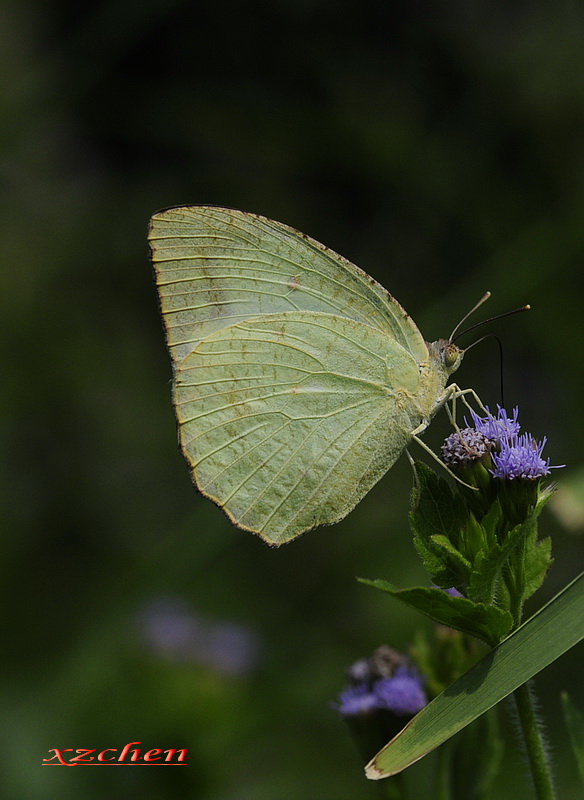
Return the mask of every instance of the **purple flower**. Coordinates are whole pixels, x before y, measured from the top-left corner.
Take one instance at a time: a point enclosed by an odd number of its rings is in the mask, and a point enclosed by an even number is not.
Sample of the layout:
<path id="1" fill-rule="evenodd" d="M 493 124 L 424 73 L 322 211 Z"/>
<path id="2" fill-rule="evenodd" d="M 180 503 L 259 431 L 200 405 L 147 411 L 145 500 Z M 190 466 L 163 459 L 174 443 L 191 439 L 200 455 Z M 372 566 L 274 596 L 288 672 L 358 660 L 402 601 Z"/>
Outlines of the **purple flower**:
<path id="1" fill-rule="evenodd" d="M 452 597 L 464 597 L 464 595 L 458 590 L 454 587 L 450 587 L 452 588 L 446 588 L 442 590 L 447 594 Z"/>
<path id="2" fill-rule="evenodd" d="M 486 417 L 481 417 L 471 410 L 471 416 L 476 431 L 490 440 L 498 443 L 511 437 L 517 436 L 520 430 L 520 425 L 517 420 L 518 416 L 518 407 L 515 407 L 510 418 L 505 409 L 498 405 L 497 408 L 497 416 L 492 415 L 487 405 L 486 409 L 487 413 Z"/>
<path id="3" fill-rule="evenodd" d="M 376 694 L 372 691 L 367 683 L 361 683 L 343 690 L 340 694 L 335 708 L 344 716 L 354 716 L 367 713 L 375 710 L 380 709 L 379 700 Z"/>
<path id="4" fill-rule="evenodd" d="M 347 676 L 354 684 L 358 683 L 370 681 L 373 675 L 373 666 L 370 659 L 366 658 L 361 658 L 350 666 L 347 670 Z"/>
<path id="5" fill-rule="evenodd" d="M 259 642 L 250 629 L 245 626 L 229 622 L 227 623 L 217 623 L 208 626 L 205 648 L 200 652 L 200 660 L 209 667 L 224 674 L 236 676 L 248 673 L 255 669 L 259 660 Z"/>
<path id="6" fill-rule="evenodd" d="M 253 631 L 235 623 L 210 621 L 194 613 L 187 603 L 180 598 L 163 597 L 148 604 L 139 615 L 138 620 L 143 640 L 155 655 L 169 662 L 198 664 L 221 674 L 234 676 L 246 674 L 254 670 L 259 660 L 260 644 Z"/>
<path id="7" fill-rule="evenodd" d="M 378 701 L 378 707 L 386 709 L 399 716 L 414 715 L 428 703 L 421 677 L 414 669 L 398 670 L 394 677 L 381 679 L 374 684 L 374 692 Z"/>
<path id="8" fill-rule="evenodd" d="M 443 462 L 449 467 L 453 468 L 474 462 L 480 459 L 492 449 L 492 441 L 482 433 L 477 431 L 473 428 L 468 427 L 459 431 L 456 431 L 448 436 L 444 442 L 441 449 Z"/>
<path id="9" fill-rule="evenodd" d="M 169 597 L 163 597 L 149 603 L 141 612 L 139 616 L 139 621 L 143 639 L 156 654 L 170 661 L 178 662 L 191 660 L 193 654 L 197 649 L 204 635 L 203 628 L 200 621 L 191 611 L 186 603 L 179 598 Z"/>
<path id="10" fill-rule="evenodd" d="M 487 489 L 487 472 L 499 479 L 510 480 L 517 478 L 534 480 L 549 474 L 550 470 L 557 467 L 550 466 L 550 460 L 541 458 L 546 441 L 545 437 L 540 444 L 529 433 L 519 434 L 518 407 L 514 408 L 511 417 L 502 406 L 497 406 L 497 413 L 495 417 L 486 406 L 487 416 L 481 416 L 470 410 L 474 427 L 468 427 L 449 435 L 442 446 L 442 459 L 450 468 L 465 467 L 476 470 L 466 480 L 475 479 L 475 483 L 479 483 L 483 490 Z M 484 468 L 482 483 L 479 479 L 479 460 Z"/>
<path id="11" fill-rule="evenodd" d="M 541 456 L 547 440 L 545 437 L 539 444 L 529 433 L 519 436 L 515 436 L 501 442 L 499 453 L 493 452 L 492 458 L 495 469 L 490 470 L 495 477 L 507 480 L 512 480 L 519 478 L 533 480 L 549 474 L 552 468 L 561 468 L 550 466 L 550 459 L 544 460 Z"/>
<path id="12" fill-rule="evenodd" d="M 350 668 L 349 673 L 355 683 L 341 692 L 334 707 L 345 717 L 353 717 L 379 711 L 388 711 L 397 716 L 413 715 L 427 704 L 423 678 L 416 668 L 412 666 L 407 657 L 390 648 L 384 646 L 377 649 L 370 659 L 361 659 Z M 355 671 L 356 665 L 360 668 Z"/>

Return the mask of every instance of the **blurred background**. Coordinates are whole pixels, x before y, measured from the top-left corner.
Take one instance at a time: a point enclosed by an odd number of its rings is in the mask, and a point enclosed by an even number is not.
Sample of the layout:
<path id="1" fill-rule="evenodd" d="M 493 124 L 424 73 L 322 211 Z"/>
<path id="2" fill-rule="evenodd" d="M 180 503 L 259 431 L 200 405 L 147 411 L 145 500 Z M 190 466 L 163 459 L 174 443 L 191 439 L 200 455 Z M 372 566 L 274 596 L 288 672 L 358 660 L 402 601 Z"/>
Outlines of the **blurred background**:
<path id="1" fill-rule="evenodd" d="M 0 120 L 2 383 L 0 397 L 3 671 L 0 698 L 2 725 L 2 795 L 7 798 L 195 798 L 201 800 L 365 799 L 374 795 L 345 727 L 330 704 L 343 686 L 345 666 L 383 643 L 403 649 L 428 622 L 353 578 L 381 576 L 403 587 L 426 580 L 413 548 L 407 518 L 412 473 L 404 457 L 347 519 L 276 550 L 230 525 L 220 510 L 196 494 L 177 446 L 170 390 L 171 373 L 145 241 L 149 215 L 165 206 L 192 203 L 225 205 L 260 213 L 299 228 L 343 254 L 379 280 L 409 311 L 428 340 L 446 335 L 487 288 L 494 293 L 484 316 L 530 302 L 532 312 L 494 324 L 504 344 L 506 405 L 520 405 L 523 428 L 549 439 L 545 455 L 568 468 L 553 475 L 561 485 L 554 507 L 542 515 L 542 534 L 553 536 L 556 564 L 527 611 L 534 611 L 581 570 L 584 551 L 584 456 L 582 452 L 584 200 L 584 8 L 574 2 L 375 2 L 371 0 L 141 1 L 4 0 L 0 10 Z M 52 747 L 120 748 L 136 740 L 148 748 L 188 747 L 191 765 L 183 770 L 45 770 L 40 764 Z M 560 716 L 558 692 L 564 687 L 583 706 L 580 645 L 537 678 L 556 763 L 560 797 L 576 796 L 576 773 Z M 456 377 L 493 406 L 500 399 L 499 355 L 491 339 L 470 352 Z M 514 744 L 508 746 L 497 797 L 526 797 L 524 759 Z M 435 767 L 431 756 L 408 771 L 408 783 L 424 797 Z M 449 432 L 446 415 L 439 415 L 425 439 L 435 449 Z"/>

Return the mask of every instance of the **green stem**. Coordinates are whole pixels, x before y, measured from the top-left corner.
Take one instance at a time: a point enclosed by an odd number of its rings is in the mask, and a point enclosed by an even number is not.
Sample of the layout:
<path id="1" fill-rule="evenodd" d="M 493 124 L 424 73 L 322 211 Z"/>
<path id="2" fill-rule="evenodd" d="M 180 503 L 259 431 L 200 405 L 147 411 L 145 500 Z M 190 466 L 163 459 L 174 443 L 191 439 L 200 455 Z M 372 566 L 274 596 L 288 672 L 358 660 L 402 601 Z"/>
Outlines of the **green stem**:
<path id="1" fill-rule="evenodd" d="M 435 796 L 436 800 L 451 800 L 451 783 L 450 779 L 451 773 L 451 742 L 446 742 L 438 748 L 437 755 L 438 760 L 437 767 L 437 772 L 435 788 Z"/>
<path id="2" fill-rule="evenodd" d="M 514 694 L 525 744 L 538 800 L 555 800 L 555 795 L 549 765 L 545 752 L 541 731 L 537 718 L 529 685 L 526 683 L 519 687 Z"/>
<path id="3" fill-rule="evenodd" d="M 405 788 L 403 781 L 403 775 L 399 774 L 391 777 L 380 780 L 376 782 L 377 786 L 378 796 L 381 800 L 406 800 Z"/>

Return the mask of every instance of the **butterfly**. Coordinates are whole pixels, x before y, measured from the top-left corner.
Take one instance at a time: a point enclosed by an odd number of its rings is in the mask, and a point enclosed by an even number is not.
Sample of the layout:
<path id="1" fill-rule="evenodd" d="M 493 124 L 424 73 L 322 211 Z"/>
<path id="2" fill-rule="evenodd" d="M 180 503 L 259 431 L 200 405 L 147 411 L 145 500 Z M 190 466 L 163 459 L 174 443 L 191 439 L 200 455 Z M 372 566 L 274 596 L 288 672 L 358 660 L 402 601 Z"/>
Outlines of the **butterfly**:
<path id="1" fill-rule="evenodd" d="M 410 442 L 422 433 L 438 409 L 461 390 L 446 381 L 460 365 L 464 353 L 451 339 L 427 343 L 403 307 L 372 277 L 324 245 L 286 225 L 252 213 L 211 206 L 183 206 L 159 211 L 150 220 L 149 241 L 174 375 L 173 396 L 181 447 L 199 491 L 220 506 L 235 525 L 254 532 L 271 544 L 280 545 L 317 526 L 337 522 L 346 516 L 395 462 Z"/>

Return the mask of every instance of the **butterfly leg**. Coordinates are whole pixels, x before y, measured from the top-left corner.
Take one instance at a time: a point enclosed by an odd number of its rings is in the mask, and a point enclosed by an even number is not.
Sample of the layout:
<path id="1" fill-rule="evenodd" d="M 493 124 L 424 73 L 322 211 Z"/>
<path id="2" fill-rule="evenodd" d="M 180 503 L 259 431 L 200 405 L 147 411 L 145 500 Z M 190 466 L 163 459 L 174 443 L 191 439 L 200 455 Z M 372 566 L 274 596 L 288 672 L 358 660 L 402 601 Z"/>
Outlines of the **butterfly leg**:
<path id="1" fill-rule="evenodd" d="M 459 427 L 456 421 L 456 401 L 459 397 L 464 404 L 470 411 L 474 411 L 466 398 L 467 394 L 471 396 L 480 409 L 486 413 L 489 413 L 476 393 L 473 389 L 466 389 L 462 390 L 457 384 L 452 384 L 446 389 L 450 391 L 444 402 L 449 419 L 455 430 L 459 431 Z M 448 401 L 451 401 L 451 407 L 448 406 Z"/>
<path id="2" fill-rule="evenodd" d="M 418 435 L 418 434 L 425 430 L 426 425 L 421 425 L 410 434 L 412 439 L 428 453 L 452 478 L 462 485 L 475 491 L 478 491 L 478 489 L 465 482 L 458 477 L 454 473 Z M 414 462 L 408 451 L 406 450 L 407 455 L 411 462 Z"/>
<path id="3" fill-rule="evenodd" d="M 418 474 L 415 463 L 415 461 L 408 450 L 406 448 L 405 452 L 408 459 L 412 468 L 414 476 L 414 482 L 416 491 L 419 491 L 420 485 Z"/>
<path id="4" fill-rule="evenodd" d="M 441 408 L 445 406 L 450 420 L 456 430 L 459 430 L 456 420 L 456 399 L 460 397 L 467 407 L 471 410 L 473 410 L 466 399 L 466 395 L 471 395 L 479 407 L 486 411 L 479 397 L 473 389 L 462 389 L 456 384 L 452 384 L 447 387 L 443 396 L 440 401 L 433 410 L 433 415 Z M 476 487 L 471 486 L 462 480 L 452 472 L 449 468 L 419 436 L 426 428 L 428 424 L 428 420 L 424 420 L 410 433 L 411 439 L 415 441 L 455 480 L 462 485 L 475 491 L 478 491 Z M 406 451 L 411 463 L 412 459 L 407 450 Z M 448 405 L 450 400 L 452 403 L 452 410 Z"/>

